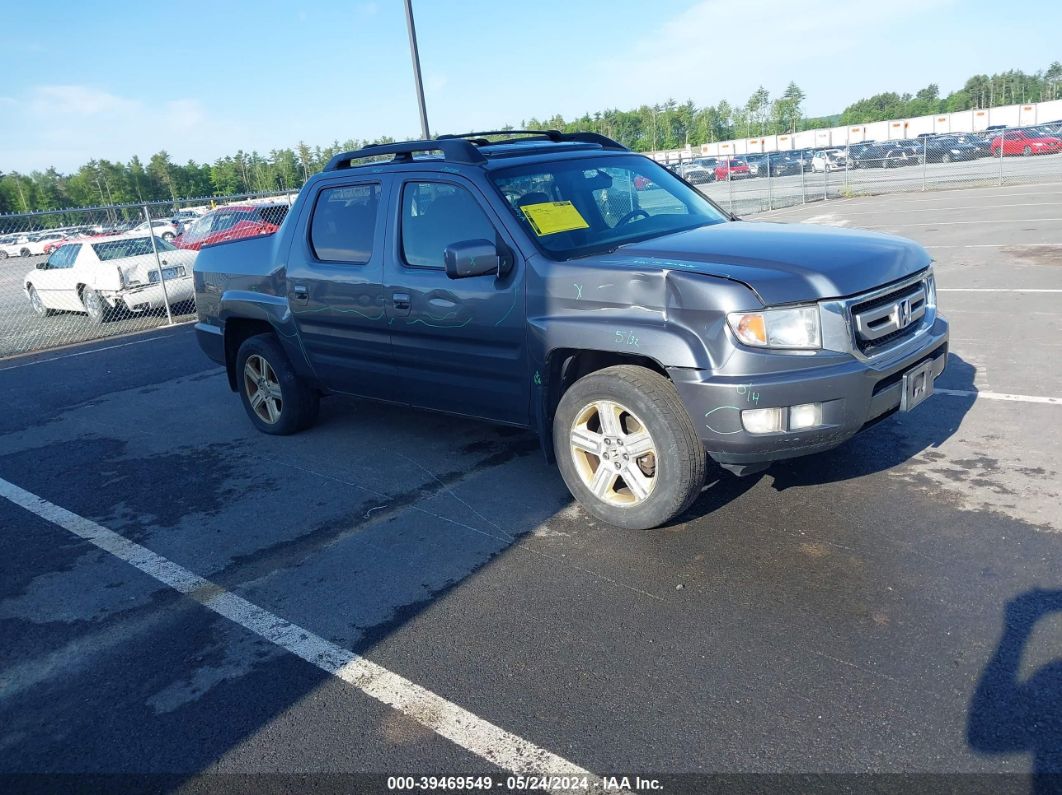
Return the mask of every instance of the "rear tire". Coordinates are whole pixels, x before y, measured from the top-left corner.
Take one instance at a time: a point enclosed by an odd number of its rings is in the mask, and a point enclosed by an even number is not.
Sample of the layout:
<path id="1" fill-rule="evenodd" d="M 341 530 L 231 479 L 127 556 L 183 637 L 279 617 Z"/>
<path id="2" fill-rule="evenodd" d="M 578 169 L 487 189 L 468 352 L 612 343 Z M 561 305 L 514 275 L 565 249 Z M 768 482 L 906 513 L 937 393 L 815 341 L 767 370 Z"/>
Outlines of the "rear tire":
<path id="1" fill-rule="evenodd" d="M 274 334 L 267 333 L 250 337 L 240 345 L 236 361 L 236 380 L 242 403 L 251 421 L 260 432 L 275 435 L 289 435 L 309 428 L 318 418 L 320 395 L 300 379 Z"/>
<path id="2" fill-rule="evenodd" d="M 92 288 L 86 287 L 82 291 L 81 298 L 83 306 L 90 321 L 97 325 L 101 325 L 111 318 L 113 310 L 106 303 L 102 297 Z"/>
<path id="3" fill-rule="evenodd" d="M 1026 145 L 1023 149 L 1023 156 L 1028 157 L 1032 155 L 1033 153 L 1031 146 Z"/>
<path id="4" fill-rule="evenodd" d="M 951 158 L 950 159 L 950 154 L 946 153 L 944 153 L 941 157 L 941 163 L 945 164 L 950 162 Z"/>
<path id="5" fill-rule="evenodd" d="M 640 366 L 620 365 L 596 371 L 580 379 L 567 390 L 559 403 L 553 423 L 553 436 L 559 470 L 571 493 L 589 513 L 609 524 L 629 530 L 647 530 L 665 523 L 688 508 L 701 492 L 705 479 L 706 455 L 695 428 L 673 384 L 661 375 Z"/>

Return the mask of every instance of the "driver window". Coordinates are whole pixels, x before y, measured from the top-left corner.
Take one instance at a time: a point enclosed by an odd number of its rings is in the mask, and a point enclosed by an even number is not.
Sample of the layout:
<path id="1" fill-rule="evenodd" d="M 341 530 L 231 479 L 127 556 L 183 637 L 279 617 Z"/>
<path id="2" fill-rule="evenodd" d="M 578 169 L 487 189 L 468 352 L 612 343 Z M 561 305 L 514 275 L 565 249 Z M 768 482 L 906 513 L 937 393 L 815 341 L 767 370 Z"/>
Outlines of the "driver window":
<path id="1" fill-rule="evenodd" d="M 611 168 L 602 168 L 595 171 L 609 176 L 611 185 L 593 190 L 592 194 L 604 220 L 610 228 L 614 228 L 622 222 L 629 223 L 659 215 L 689 214 L 689 208 L 670 192 L 661 189 L 645 178 L 627 169 Z"/>
<path id="2" fill-rule="evenodd" d="M 425 182 L 409 182 L 402 188 L 401 245 L 405 264 L 416 267 L 444 269 L 444 250 L 454 243 L 481 239 L 496 241 L 497 234 L 492 223 L 471 193 L 463 187 L 449 183 Z"/>

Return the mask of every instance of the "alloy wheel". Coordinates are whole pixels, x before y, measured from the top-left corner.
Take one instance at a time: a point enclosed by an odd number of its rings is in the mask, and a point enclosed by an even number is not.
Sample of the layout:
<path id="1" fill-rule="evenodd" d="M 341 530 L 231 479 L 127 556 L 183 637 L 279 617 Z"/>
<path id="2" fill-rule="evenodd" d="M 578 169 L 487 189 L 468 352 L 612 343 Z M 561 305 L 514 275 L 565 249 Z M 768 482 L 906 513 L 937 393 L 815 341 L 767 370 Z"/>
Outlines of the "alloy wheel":
<path id="1" fill-rule="evenodd" d="M 643 422 L 622 404 L 609 400 L 598 400 L 584 406 L 576 416 L 569 433 L 570 452 L 577 473 L 586 488 L 600 500 L 611 505 L 627 507 L 639 504 L 649 497 L 656 483 L 657 471 L 657 452 L 655 443 Z"/>
<path id="2" fill-rule="evenodd" d="M 29 289 L 29 298 L 33 309 L 36 314 L 43 317 L 46 313 L 46 309 L 40 297 L 35 288 L 31 286 Z"/>
<path id="3" fill-rule="evenodd" d="M 255 354 L 247 358 L 243 374 L 245 391 L 252 410 L 265 423 L 274 424 L 279 420 L 283 407 L 283 399 L 279 381 L 273 369 L 262 356 Z"/>

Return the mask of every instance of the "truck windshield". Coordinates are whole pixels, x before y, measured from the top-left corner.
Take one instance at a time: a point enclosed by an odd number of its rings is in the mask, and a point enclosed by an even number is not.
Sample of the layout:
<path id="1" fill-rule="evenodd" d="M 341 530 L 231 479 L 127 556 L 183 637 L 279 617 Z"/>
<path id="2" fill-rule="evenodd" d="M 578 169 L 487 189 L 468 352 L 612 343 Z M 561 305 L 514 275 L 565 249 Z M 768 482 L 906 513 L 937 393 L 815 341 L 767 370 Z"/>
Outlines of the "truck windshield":
<path id="1" fill-rule="evenodd" d="M 558 259 L 575 258 L 614 249 L 622 245 L 728 220 L 725 213 L 667 170 L 648 158 L 633 155 L 628 157 L 588 158 L 529 164 L 492 172 L 492 179 L 514 215 L 549 256 Z"/>

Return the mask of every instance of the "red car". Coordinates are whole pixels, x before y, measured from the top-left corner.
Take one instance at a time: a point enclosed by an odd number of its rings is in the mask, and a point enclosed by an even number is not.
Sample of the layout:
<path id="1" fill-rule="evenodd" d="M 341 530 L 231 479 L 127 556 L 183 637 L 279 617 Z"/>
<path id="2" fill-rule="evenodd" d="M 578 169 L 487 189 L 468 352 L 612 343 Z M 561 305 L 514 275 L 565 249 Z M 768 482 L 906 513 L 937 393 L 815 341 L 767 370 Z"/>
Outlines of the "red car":
<path id="1" fill-rule="evenodd" d="M 1006 130 L 1001 136 L 994 138 L 991 143 L 991 152 L 993 157 L 999 157 L 1002 140 L 1003 154 L 1007 156 L 1018 155 L 1029 156 L 1037 154 L 1052 154 L 1062 151 L 1062 139 L 1022 129 Z"/>
<path id="2" fill-rule="evenodd" d="M 727 181 L 729 176 L 730 180 L 749 178 L 751 174 L 748 164 L 743 159 L 735 158 L 727 159 L 722 157 L 715 165 L 715 177 L 716 181 Z"/>
<path id="3" fill-rule="evenodd" d="M 232 240 L 275 233 L 289 210 L 288 204 L 262 204 L 229 205 L 217 208 L 207 213 L 190 224 L 185 230 L 172 241 L 175 246 L 184 249 L 198 250 L 203 247 Z"/>

